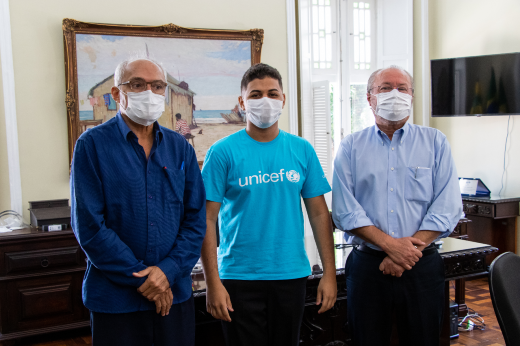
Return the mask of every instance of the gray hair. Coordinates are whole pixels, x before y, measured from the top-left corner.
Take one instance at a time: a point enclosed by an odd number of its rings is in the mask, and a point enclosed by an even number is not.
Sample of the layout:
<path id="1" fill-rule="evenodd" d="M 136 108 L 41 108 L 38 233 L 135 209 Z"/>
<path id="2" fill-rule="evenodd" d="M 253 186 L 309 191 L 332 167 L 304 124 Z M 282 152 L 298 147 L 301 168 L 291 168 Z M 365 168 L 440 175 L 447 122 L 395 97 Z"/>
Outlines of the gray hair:
<path id="1" fill-rule="evenodd" d="M 403 74 L 407 75 L 410 80 L 412 89 L 414 89 L 414 80 L 411 74 L 403 68 L 399 66 L 395 65 L 391 65 L 391 66 L 374 71 L 370 76 L 368 80 L 367 87 L 367 93 L 370 93 L 371 89 L 374 87 L 373 85 L 377 76 L 384 71 L 391 69 L 395 69 L 400 70 Z"/>
<path id="2" fill-rule="evenodd" d="M 161 70 L 164 75 L 164 78 L 167 82 L 167 75 L 166 71 L 163 67 L 162 64 L 150 57 L 144 52 L 138 52 L 125 60 L 118 65 L 115 70 L 114 77 L 114 84 L 116 87 L 123 83 L 123 77 L 126 71 L 128 65 L 133 62 L 139 60 L 144 60 L 149 61 L 156 65 Z"/>

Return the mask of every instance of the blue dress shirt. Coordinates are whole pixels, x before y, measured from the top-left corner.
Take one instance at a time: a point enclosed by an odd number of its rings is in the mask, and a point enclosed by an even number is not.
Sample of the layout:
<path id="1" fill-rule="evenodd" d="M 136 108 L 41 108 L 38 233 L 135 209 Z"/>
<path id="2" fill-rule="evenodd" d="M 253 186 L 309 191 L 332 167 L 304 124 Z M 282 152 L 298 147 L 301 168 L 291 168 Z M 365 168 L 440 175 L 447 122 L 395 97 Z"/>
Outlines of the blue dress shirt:
<path id="1" fill-rule="evenodd" d="M 180 303 L 190 298 L 192 293 L 191 271 L 200 256 L 200 252 L 206 229 L 205 190 L 194 150 L 181 135 L 154 123 L 154 142 L 148 160 L 138 138 L 128 127 L 119 113 L 105 123 L 83 133 L 76 142 L 70 176 L 72 218 L 71 223 L 75 234 L 88 259 L 83 285 L 83 300 L 86 307 L 94 312 L 121 313 L 155 309 L 155 305 L 138 293 L 137 288 L 145 282 L 146 278 L 135 278 L 131 274 L 156 265 L 164 272 L 170 284 L 174 298 L 173 303 Z"/>
<path id="2" fill-rule="evenodd" d="M 392 140 L 375 125 L 347 136 L 342 141 L 334 163 L 332 194 L 332 211 L 333 219 L 337 227 L 346 232 L 345 238 L 349 244 L 364 244 L 363 240 L 353 235 L 350 231 L 361 227 L 373 225 L 387 234 L 395 238 L 409 237 L 422 230 L 437 231 L 440 238 L 448 236 L 457 224 L 462 212 L 462 204 L 457 174 L 450 147 L 445 135 L 436 129 L 408 124 L 394 133 Z M 372 244 L 366 244 L 375 249 L 379 249 Z"/>

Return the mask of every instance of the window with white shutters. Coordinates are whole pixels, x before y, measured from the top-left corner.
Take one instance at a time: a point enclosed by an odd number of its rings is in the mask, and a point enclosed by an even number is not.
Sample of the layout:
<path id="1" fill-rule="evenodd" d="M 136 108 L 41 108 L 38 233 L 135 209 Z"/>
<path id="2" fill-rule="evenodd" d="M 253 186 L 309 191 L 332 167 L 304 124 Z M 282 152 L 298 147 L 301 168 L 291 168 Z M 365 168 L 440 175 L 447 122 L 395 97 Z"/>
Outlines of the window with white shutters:
<path id="1" fill-rule="evenodd" d="M 372 36 L 374 31 L 373 28 L 373 23 L 372 16 L 374 9 L 370 1 L 354 1 L 352 4 L 352 25 L 353 29 L 351 34 L 353 37 L 353 68 L 357 70 L 370 70 L 373 65 L 373 58 L 374 56 L 373 51 Z"/>
<path id="2" fill-rule="evenodd" d="M 311 41 L 312 49 L 312 65 L 314 73 L 330 73 L 335 69 L 337 64 L 336 60 L 336 36 L 334 35 L 336 31 L 335 24 L 336 20 L 334 14 L 335 4 L 336 0 L 312 0 L 310 16 L 311 16 L 312 37 Z"/>
<path id="3" fill-rule="evenodd" d="M 313 83 L 313 107 L 314 147 L 315 150 L 325 175 L 330 183 L 332 176 L 332 150 L 331 131 L 330 92 L 330 84 L 327 80 Z"/>

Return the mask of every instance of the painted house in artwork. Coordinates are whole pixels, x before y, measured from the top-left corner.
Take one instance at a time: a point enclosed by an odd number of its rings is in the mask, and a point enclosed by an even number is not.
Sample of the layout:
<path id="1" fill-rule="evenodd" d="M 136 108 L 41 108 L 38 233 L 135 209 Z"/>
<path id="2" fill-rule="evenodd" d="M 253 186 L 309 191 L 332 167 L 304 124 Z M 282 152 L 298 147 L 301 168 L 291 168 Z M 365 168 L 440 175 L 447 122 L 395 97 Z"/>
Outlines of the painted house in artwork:
<path id="1" fill-rule="evenodd" d="M 158 121 L 161 126 L 175 130 L 176 122 L 175 114 L 179 112 L 190 127 L 195 127 L 196 123 L 193 118 L 194 102 L 194 96 L 196 93 L 191 90 L 186 82 L 179 81 L 169 74 L 167 74 L 168 91 L 165 102 L 165 111 Z M 114 101 L 111 95 L 110 91 L 114 84 L 113 74 L 104 79 L 89 90 L 88 96 L 90 104 L 93 106 L 93 120 L 82 121 L 85 128 L 105 122 L 115 116 L 119 108 L 119 104 Z"/>

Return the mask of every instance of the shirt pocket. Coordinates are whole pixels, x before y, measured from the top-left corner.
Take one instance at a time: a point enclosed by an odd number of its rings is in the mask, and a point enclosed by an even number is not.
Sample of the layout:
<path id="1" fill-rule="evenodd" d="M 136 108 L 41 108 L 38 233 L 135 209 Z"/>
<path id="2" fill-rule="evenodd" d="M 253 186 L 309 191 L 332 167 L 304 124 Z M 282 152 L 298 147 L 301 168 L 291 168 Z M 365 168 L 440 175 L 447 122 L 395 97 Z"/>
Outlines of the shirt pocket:
<path id="1" fill-rule="evenodd" d="M 430 202 L 432 198 L 433 194 L 432 172 L 431 168 L 423 167 L 408 167 L 408 170 L 406 178 L 405 197 L 407 200 L 419 202 Z"/>
<path id="2" fill-rule="evenodd" d="M 167 180 L 164 193 L 168 200 L 174 201 L 183 202 L 185 185 L 185 170 L 169 169 L 165 170 L 166 174 Z"/>

